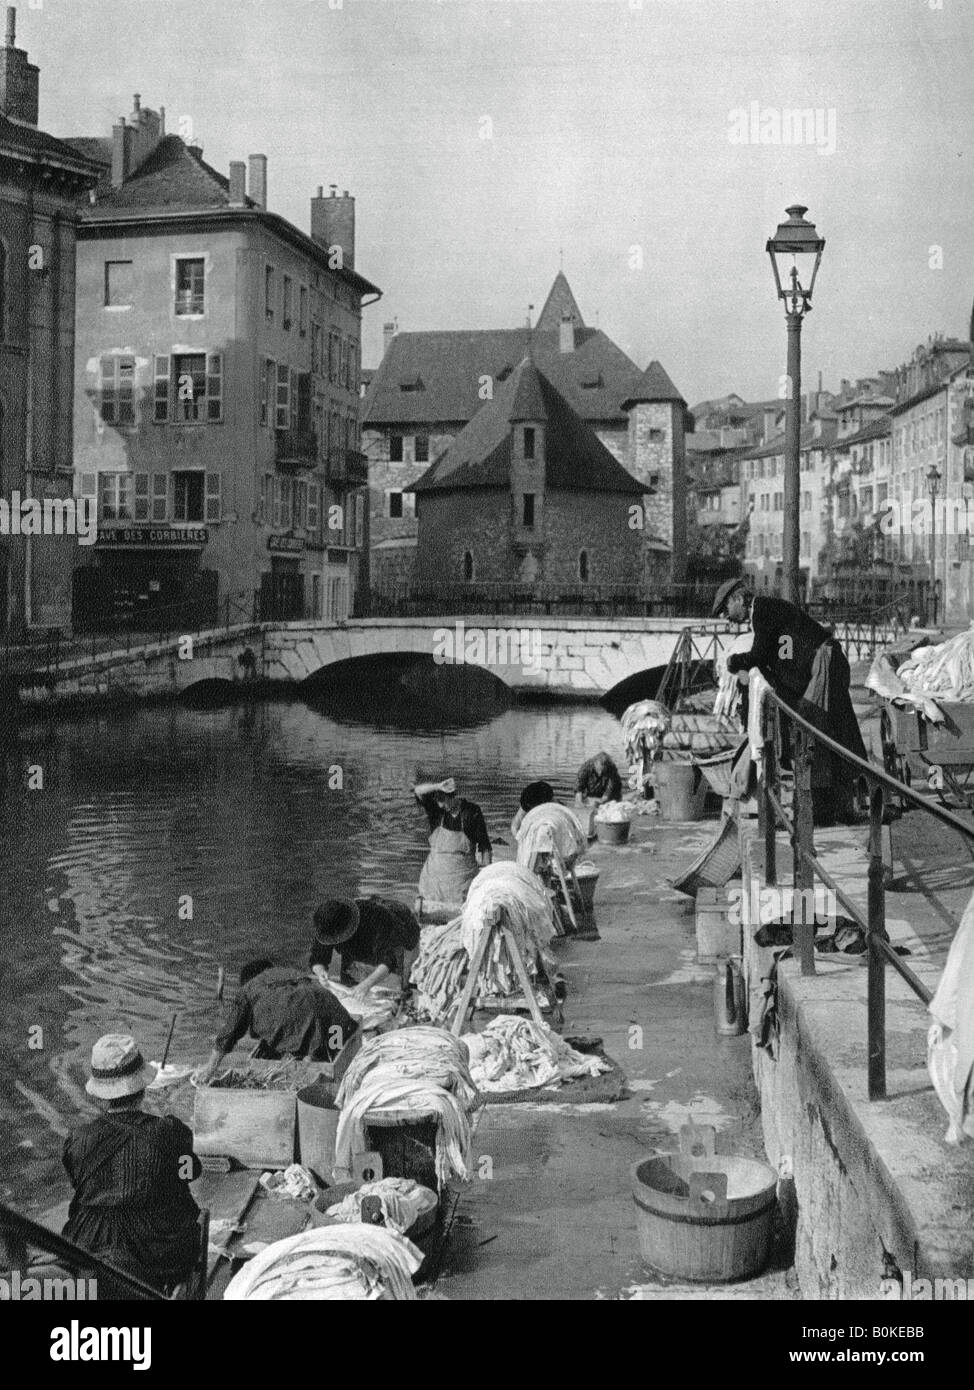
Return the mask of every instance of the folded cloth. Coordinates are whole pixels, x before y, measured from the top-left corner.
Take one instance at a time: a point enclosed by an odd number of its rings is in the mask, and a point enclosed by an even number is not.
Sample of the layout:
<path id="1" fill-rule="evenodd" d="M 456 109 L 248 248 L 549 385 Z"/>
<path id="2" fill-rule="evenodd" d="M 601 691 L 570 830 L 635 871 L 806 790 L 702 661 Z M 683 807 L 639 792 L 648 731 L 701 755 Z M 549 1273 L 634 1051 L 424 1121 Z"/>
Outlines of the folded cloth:
<path id="1" fill-rule="evenodd" d="M 337 1093 L 336 1104 L 340 1109 L 357 1092 L 370 1072 L 380 1067 L 395 1071 L 401 1077 L 436 1079 L 438 1084 L 447 1086 L 465 1101 L 476 1099 L 477 1091 L 469 1073 L 469 1058 L 465 1044 L 446 1029 L 421 1025 L 401 1029 L 374 1037 L 365 1042 L 345 1073 Z"/>
<path id="2" fill-rule="evenodd" d="M 753 669 L 750 675 L 748 709 L 748 739 L 752 762 L 758 767 L 762 764 L 764 755 L 763 710 L 765 698 L 772 689 L 760 671 Z"/>
<path id="3" fill-rule="evenodd" d="M 223 1294 L 226 1301 L 356 1300 L 367 1301 L 386 1296 L 398 1301 L 415 1301 L 416 1295 L 412 1277 L 422 1265 L 423 1255 L 407 1238 L 386 1228 L 364 1223 L 317 1227 L 270 1245 L 248 1262 L 231 1280 Z"/>

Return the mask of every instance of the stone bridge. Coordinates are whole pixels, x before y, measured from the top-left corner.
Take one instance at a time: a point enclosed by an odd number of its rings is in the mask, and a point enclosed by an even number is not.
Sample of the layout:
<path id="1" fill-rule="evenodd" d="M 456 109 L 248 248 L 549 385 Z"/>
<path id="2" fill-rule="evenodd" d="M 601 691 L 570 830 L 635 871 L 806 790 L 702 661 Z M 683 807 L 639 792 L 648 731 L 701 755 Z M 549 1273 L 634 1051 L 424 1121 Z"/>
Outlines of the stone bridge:
<path id="1" fill-rule="evenodd" d="M 340 625 L 316 623 L 259 624 L 225 628 L 62 661 L 19 681 L 21 703 L 32 705 L 177 696 L 194 687 L 219 682 L 225 685 L 297 686 L 331 669 L 353 681 L 357 663 L 386 656 L 410 665 L 414 659 L 482 667 L 513 691 L 534 691 L 554 698 L 599 699 L 631 678 L 666 666 L 685 628 L 692 628 L 695 653 L 710 661 L 735 635 L 725 624 L 686 619 L 511 617 L 424 618 L 352 620 Z"/>

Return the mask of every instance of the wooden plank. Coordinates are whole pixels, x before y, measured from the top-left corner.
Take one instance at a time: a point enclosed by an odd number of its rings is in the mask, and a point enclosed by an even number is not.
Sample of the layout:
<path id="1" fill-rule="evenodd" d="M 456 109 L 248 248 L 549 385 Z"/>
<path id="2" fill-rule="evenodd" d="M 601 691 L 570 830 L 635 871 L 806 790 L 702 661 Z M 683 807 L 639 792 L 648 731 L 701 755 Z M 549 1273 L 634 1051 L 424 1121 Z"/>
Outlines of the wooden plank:
<path id="1" fill-rule="evenodd" d="M 190 1186 L 194 1199 L 201 1208 L 206 1208 L 210 1211 L 211 1225 L 217 1222 L 239 1220 L 252 1199 L 259 1184 L 260 1173 L 256 1170 L 244 1169 L 227 1173 L 205 1172 Z"/>

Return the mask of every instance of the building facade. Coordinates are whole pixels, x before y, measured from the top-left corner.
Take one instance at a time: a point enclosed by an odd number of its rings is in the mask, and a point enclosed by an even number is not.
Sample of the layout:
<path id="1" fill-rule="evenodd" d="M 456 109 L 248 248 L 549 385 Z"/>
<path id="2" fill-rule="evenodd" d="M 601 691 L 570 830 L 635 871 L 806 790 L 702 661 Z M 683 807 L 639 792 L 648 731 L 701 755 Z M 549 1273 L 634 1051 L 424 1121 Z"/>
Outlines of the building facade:
<path id="1" fill-rule="evenodd" d="M 522 590 L 526 598 L 625 589 L 634 595 L 642 589 L 643 538 L 631 517 L 644 506 L 644 485 L 621 465 L 530 358 L 524 358 L 498 392 L 414 486 L 418 529 L 415 585 L 418 591 L 442 596 L 452 589 L 485 595 Z"/>
<path id="2" fill-rule="evenodd" d="M 165 132 L 165 113 L 144 109 L 137 95 L 132 113 L 115 124 L 111 140 L 80 139 L 72 143 L 103 166 L 95 202 L 83 209 L 79 234 L 74 466 L 76 492 L 98 505 L 98 541 L 75 573 L 75 620 L 81 628 L 154 621 L 176 611 L 197 627 L 221 619 L 345 619 L 367 596 L 368 516 L 365 461 L 359 449 L 361 304 L 380 292 L 355 271 L 354 199 L 320 189 L 311 201 L 310 236 L 267 209 L 267 161 L 261 154 L 231 165 L 227 179 L 203 161 L 202 151 Z"/>
<path id="3" fill-rule="evenodd" d="M 685 404 L 658 362 L 643 372 L 601 331 L 587 326 L 564 274 L 559 271 L 534 328 L 399 334 L 397 323 L 386 324 L 384 357 L 369 386 L 363 428 L 363 448 L 369 458 L 373 588 L 387 594 L 407 592 L 416 568 L 417 523 L 410 489 L 452 444 L 466 425 L 497 396 L 526 353 L 615 459 L 647 486 L 643 533 L 644 583 L 649 593 L 681 578 L 684 552 L 685 482 Z"/>
<path id="4" fill-rule="evenodd" d="M 76 523 L 68 521 L 64 506 L 73 496 L 71 385 L 74 367 L 77 202 L 96 182 L 99 170 L 70 146 L 38 130 L 39 70 L 16 45 L 15 13 L 8 9 L 4 48 L 0 49 L 0 495 L 8 512 L 0 538 L 0 634 L 19 640 L 38 628 L 68 630 L 71 616 L 71 575 L 79 548 Z M 48 514 L 60 519 L 61 534 L 22 534 L 20 523 L 22 504 L 29 497 L 53 504 Z"/>

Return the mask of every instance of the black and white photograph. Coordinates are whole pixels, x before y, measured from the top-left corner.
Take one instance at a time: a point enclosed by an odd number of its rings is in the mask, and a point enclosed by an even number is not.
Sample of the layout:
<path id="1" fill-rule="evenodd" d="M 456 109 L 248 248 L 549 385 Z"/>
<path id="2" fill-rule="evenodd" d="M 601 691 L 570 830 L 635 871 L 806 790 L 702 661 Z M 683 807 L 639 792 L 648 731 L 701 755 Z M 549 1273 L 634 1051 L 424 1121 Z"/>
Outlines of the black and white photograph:
<path id="1" fill-rule="evenodd" d="M 198 1366 L 246 1372 L 248 1335 L 272 1346 L 283 1334 L 232 1311 L 158 1306 L 256 1301 L 665 1303 L 672 1364 L 707 1369 L 746 1337 L 773 1371 L 799 1363 L 950 1366 L 963 1347 L 956 1303 L 974 1299 L 974 12 L 971 0 L 113 0 L 20 0 L 0 11 L 0 1303 L 30 1303 L 22 1338 L 35 1362 L 175 1373 L 192 1334 Z"/>

